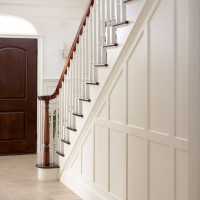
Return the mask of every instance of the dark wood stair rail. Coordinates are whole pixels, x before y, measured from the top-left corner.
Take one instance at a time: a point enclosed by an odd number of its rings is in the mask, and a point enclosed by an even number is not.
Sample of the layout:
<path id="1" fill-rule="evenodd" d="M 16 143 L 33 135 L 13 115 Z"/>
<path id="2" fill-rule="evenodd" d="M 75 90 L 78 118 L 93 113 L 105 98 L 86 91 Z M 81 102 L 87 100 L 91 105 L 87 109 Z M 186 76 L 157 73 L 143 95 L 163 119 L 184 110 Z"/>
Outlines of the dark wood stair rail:
<path id="1" fill-rule="evenodd" d="M 41 165 L 37 165 L 37 167 L 42 168 L 52 168 L 57 167 L 51 163 L 50 164 L 49 157 L 50 159 L 49 153 L 50 155 L 49 148 L 50 148 L 49 145 L 49 102 L 51 99 L 55 99 L 59 94 L 59 90 L 61 87 L 64 80 L 64 75 L 67 74 L 67 70 L 69 66 L 70 68 L 70 59 L 74 58 L 73 57 L 73 52 L 76 51 L 76 44 L 79 43 L 79 36 L 82 35 L 83 29 L 86 23 L 86 19 L 90 14 L 90 7 L 93 6 L 94 2 L 94 0 L 90 0 L 88 3 L 86 8 L 82 19 L 77 33 L 67 58 L 60 78 L 57 86 L 56 89 L 52 95 L 40 96 L 38 96 L 38 99 L 45 102 L 45 110 L 44 129 L 44 151 L 43 162 Z"/>

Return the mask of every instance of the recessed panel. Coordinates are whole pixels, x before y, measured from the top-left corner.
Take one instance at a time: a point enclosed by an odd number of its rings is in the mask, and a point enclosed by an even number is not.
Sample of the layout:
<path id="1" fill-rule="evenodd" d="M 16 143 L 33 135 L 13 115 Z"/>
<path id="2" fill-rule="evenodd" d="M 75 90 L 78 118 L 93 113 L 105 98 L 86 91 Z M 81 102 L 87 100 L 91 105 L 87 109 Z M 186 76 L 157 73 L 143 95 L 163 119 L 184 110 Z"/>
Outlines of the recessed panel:
<path id="1" fill-rule="evenodd" d="M 23 112 L 16 113 L 14 112 L 12 113 L 0 113 L 0 141 L 15 140 L 24 140 L 25 138 L 25 113 Z"/>
<path id="2" fill-rule="evenodd" d="M 173 175 L 170 171 L 170 154 L 169 147 L 162 144 L 151 142 L 150 141 L 150 146 L 149 163 L 150 161 L 149 170 L 149 179 L 150 177 L 149 186 L 149 200 L 170 200 L 171 192 L 171 184 L 170 184 L 173 179 Z"/>
<path id="3" fill-rule="evenodd" d="M 188 45 L 186 41 L 188 40 L 188 22 L 184 19 L 188 19 L 188 0 L 176 0 L 176 136 L 179 137 L 187 139 L 188 137 L 188 86 L 187 88 L 188 82 Z"/>
<path id="4" fill-rule="evenodd" d="M 149 77 L 149 129 L 167 134 L 168 134 L 172 128 L 171 119 L 172 119 L 174 95 L 174 75 L 175 71 L 174 67 L 173 46 L 174 48 L 173 39 L 173 22 L 172 18 L 173 14 L 173 4 L 171 0 L 167 1 L 166 0 L 162 0 L 153 14 L 149 22 Z"/>
<path id="5" fill-rule="evenodd" d="M 139 200 L 146 200 L 147 192 L 147 153 L 146 149 L 147 149 L 145 140 L 141 138 L 139 138 L 132 136 L 128 136 L 128 177 L 127 175 L 128 181 L 128 200 L 138 199 Z"/>
<path id="6" fill-rule="evenodd" d="M 123 71 L 122 71 L 117 80 L 114 84 L 114 85 L 110 93 L 110 103 L 109 101 L 110 109 L 110 120 L 113 121 L 120 123 L 123 123 L 125 118 L 125 86 L 124 82 L 125 83 L 123 75 Z"/>
<path id="7" fill-rule="evenodd" d="M 91 180 L 93 180 L 93 173 L 94 169 L 93 171 L 94 155 L 93 157 L 94 153 L 93 154 L 94 150 L 94 144 L 93 135 L 90 130 L 87 138 L 86 139 L 83 144 L 82 149 L 82 174 L 87 178 Z"/>
<path id="8" fill-rule="evenodd" d="M 27 55 L 26 51 L 20 49 L 14 48 L 7 48 L 3 49 L 0 49 L 0 99 L 18 99 L 25 98 L 26 96 L 26 86 L 27 66 Z"/>
<path id="9" fill-rule="evenodd" d="M 176 200 L 188 200 L 188 153 L 180 150 L 177 150 L 176 153 L 176 174 L 175 172 L 176 180 Z"/>
<path id="10" fill-rule="evenodd" d="M 131 125 L 139 127 L 144 127 L 145 121 L 146 97 L 146 74 L 147 70 L 146 59 L 146 50 L 145 52 L 146 47 L 145 43 L 144 36 L 142 35 L 138 42 L 127 63 L 127 73 L 128 81 L 127 79 L 128 93 L 128 124 Z"/>
<path id="11" fill-rule="evenodd" d="M 108 129 L 101 126 L 97 126 L 96 124 L 95 129 L 95 183 L 102 188 L 107 191 L 108 189 L 108 144 L 109 146 L 108 139 Z"/>
<path id="12" fill-rule="evenodd" d="M 122 133 L 114 130 L 110 130 L 110 192 L 115 196 L 119 197 L 120 199 L 124 199 L 126 190 L 125 185 L 126 165 L 126 135 L 125 135 Z"/>

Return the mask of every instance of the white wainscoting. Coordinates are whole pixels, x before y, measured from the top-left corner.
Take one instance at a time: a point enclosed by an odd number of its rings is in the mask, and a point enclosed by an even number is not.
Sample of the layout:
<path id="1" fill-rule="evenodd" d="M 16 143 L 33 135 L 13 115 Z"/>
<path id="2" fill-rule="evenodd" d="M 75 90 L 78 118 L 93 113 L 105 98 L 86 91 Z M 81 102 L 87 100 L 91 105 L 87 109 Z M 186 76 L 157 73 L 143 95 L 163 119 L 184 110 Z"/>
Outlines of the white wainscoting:
<path id="1" fill-rule="evenodd" d="M 96 108 L 96 113 L 94 117 L 82 132 L 84 136 L 72 155 L 73 159 L 69 160 L 61 176 L 61 181 L 86 200 L 103 199 L 108 200 L 188 200 L 188 80 L 188 25 L 187 21 L 188 15 L 188 0 L 155 0 L 142 26 L 136 36 L 134 30 L 126 45 L 126 49 L 121 57 L 118 61 L 116 68 L 102 95 Z"/>
<path id="2" fill-rule="evenodd" d="M 57 86 L 59 80 L 57 79 L 43 79 L 43 95 L 52 95 L 54 92 Z"/>

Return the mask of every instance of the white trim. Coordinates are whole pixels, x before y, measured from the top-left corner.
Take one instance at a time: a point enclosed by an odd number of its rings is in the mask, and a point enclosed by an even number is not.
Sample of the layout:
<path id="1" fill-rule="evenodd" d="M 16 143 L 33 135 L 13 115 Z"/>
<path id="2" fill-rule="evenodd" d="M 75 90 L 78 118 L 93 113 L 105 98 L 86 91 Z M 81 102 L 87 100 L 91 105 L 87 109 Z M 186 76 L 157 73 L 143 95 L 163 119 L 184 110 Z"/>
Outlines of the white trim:
<path id="1" fill-rule="evenodd" d="M 38 180 L 41 181 L 56 181 L 58 180 L 59 168 L 54 168 L 46 169 L 38 168 Z"/>
<path id="2" fill-rule="evenodd" d="M 61 176 L 60 182 L 61 182 L 67 187 L 73 191 L 78 195 L 85 199 L 90 200 L 100 200 L 104 199 L 104 197 L 99 195 L 101 194 L 96 192 L 97 187 L 92 188 L 91 185 L 87 184 L 76 176 L 66 172 L 64 172 L 62 178 Z"/>
<path id="3" fill-rule="evenodd" d="M 188 0 L 189 18 L 189 32 L 188 36 L 189 40 L 189 61 L 188 66 L 189 66 L 188 70 L 189 82 L 189 98 L 188 96 L 189 104 L 189 181 L 188 185 L 189 189 L 189 195 L 188 200 L 200 200 L 200 189 L 199 191 L 200 185 L 200 122 L 199 124 L 200 116 L 200 57 L 199 59 L 200 51 L 200 34 L 199 36 L 200 28 L 200 0 Z"/>

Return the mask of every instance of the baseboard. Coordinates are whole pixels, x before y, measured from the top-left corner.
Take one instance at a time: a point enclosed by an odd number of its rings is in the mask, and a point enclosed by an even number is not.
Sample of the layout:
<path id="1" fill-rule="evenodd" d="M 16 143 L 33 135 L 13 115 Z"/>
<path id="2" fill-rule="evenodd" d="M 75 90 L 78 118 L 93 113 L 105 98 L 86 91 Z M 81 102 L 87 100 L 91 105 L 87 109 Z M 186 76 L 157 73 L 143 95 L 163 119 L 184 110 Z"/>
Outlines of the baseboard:
<path id="1" fill-rule="evenodd" d="M 85 200 L 103 200 L 106 199 L 95 192 L 95 191 L 90 188 L 82 181 L 70 173 L 66 171 L 64 171 L 60 179 L 60 183 L 61 182 L 67 187 L 71 190 L 82 199 Z"/>

